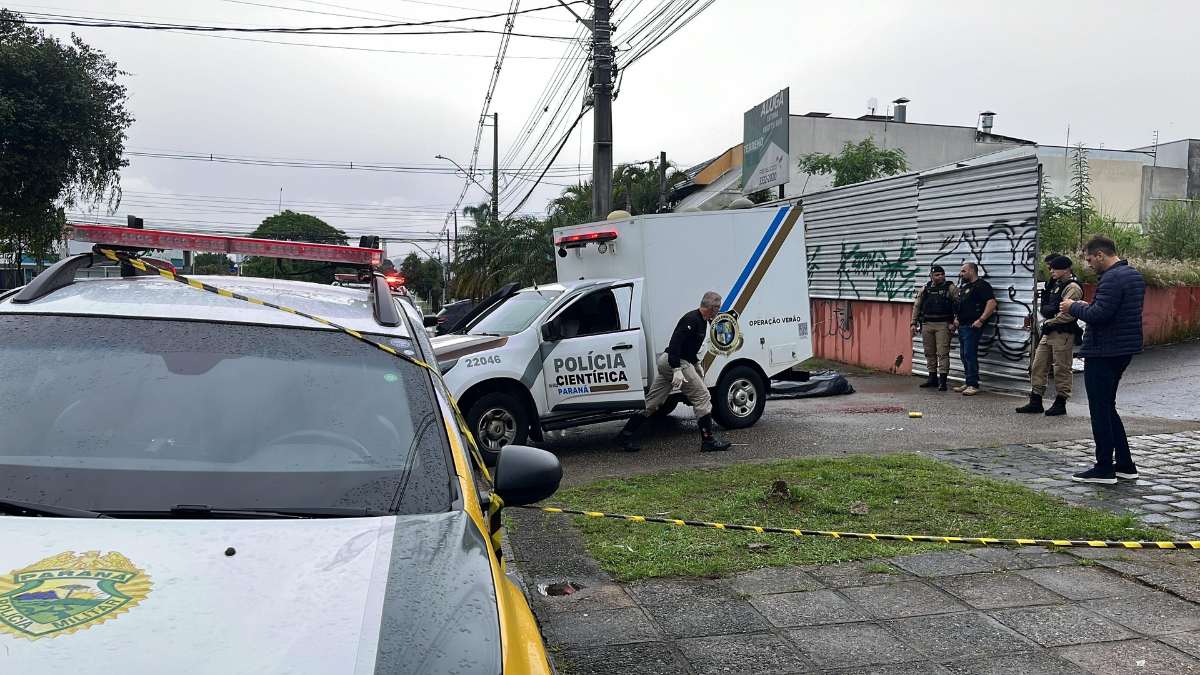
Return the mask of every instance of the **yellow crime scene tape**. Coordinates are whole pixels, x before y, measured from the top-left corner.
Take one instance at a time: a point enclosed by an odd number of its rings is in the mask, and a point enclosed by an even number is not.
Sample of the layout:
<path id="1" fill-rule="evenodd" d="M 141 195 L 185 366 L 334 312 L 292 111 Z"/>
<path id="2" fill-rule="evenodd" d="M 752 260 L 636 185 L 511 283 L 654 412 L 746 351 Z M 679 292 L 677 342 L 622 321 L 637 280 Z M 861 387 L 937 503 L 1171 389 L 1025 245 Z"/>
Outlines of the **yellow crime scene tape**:
<path id="1" fill-rule="evenodd" d="M 711 522 L 577 510 L 555 507 L 519 506 L 523 508 L 548 513 L 620 520 L 639 523 L 655 523 L 682 527 L 686 526 L 729 531 L 744 531 L 758 533 L 784 534 L 800 537 L 826 537 L 840 539 L 958 544 L 971 544 L 991 546 L 1026 546 L 1100 548 L 1149 549 L 1167 550 L 1178 549 L 1200 549 L 1200 540 L 1188 541 L 1138 541 L 1080 540 L 971 537 L 826 531 Z"/>
<path id="2" fill-rule="evenodd" d="M 968 537 L 825 531 L 723 523 L 608 513 L 529 505 L 518 507 L 552 514 L 573 515 L 641 523 L 653 523 L 731 531 L 745 531 L 759 533 L 785 534 L 800 537 L 824 537 L 843 539 L 1007 546 L 1039 546 L 1170 550 L 1177 549 L 1200 549 L 1200 540 L 1184 541 L 1142 541 L 1074 540 Z M 489 484 L 493 481 L 475 441 L 467 426 L 455 399 L 446 387 L 438 369 L 419 359 L 405 355 L 391 346 L 374 341 L 359 332 L 323 318 L 284 306 L 236 293 L 147 264 L 131 255 L 96 246 L 99 253 L 116 262 L 125 263 L 144 273 L 155 274 L 196 289 L 303 317 L 339 331 L 384 352 L 429 371 L 449 402 L 458 423 L 468 431 L 469 449 L 476 464 Z M 488 519 L 494 519 L 504 504 L 493 492 L 488 507 Z M 498 528 L 494 536 L 499 536 Z"/>

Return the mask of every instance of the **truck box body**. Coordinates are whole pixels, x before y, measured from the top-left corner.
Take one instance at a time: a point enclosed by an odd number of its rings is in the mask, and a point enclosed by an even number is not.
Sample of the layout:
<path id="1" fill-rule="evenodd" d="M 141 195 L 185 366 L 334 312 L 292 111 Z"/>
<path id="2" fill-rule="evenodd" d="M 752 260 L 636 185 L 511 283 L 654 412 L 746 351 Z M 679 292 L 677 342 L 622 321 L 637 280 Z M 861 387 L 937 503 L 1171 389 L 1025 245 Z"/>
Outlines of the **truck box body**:
<path id="1" fill-rule="evenodd" d="M 591 232 L 616 232 L 615 240 L 565 250 L 568 255 L 556 257 L 559 281 L 608 278 L 643 278 L 642 324 L 645 329 L 649 363 L 666 348 L 677 321 L 685 313 L 697 307 L 704 292 L 712 289 L 723 296 L 722 313 L 736 318 L 734 330 L 740 333 L 741 344 L 717 345 L 704 359 L 708 385 L 713 386 L 723 366 L 732 359 L 750 358 L 770 377 L 811 357 L 810 305 L 808 295 L 803 220 L 793 208 L 785 207 L 645 215 L 554 230 L 555 240 Z M 735 342 L 738 336 L 725 334 Z"/>

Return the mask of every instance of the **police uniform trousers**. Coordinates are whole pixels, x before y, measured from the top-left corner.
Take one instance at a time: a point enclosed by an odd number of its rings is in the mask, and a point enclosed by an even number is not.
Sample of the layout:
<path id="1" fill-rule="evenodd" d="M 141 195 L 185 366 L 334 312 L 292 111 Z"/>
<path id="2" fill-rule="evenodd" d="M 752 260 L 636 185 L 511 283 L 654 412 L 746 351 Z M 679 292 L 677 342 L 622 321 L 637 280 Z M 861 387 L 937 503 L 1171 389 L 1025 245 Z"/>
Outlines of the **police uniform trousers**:
<path id="1" fill-rule="evenodd" d="M 680 365 L 684 377 L 681 390 L 692 405 L 696 416 L 702 417 L 711 413 L 712 407 L 710 394 L 694 364 L 682 359 Z M 673 372 L 667 354 L 663 353 L 658 356 L 656 363 L 657 376 L 652 384 L 646 397 L 645 415 L 650 417 L 667 399 L 671 393 Z"/>
<path id="2" fill-rule="evenodd" d="M 925 321 L 922 326 L 921 332 L 928 371 L 930 375 L 936 374 L 945 375 L 949 373 L 950 365 L 950 348 L 951 338 L 949 321 Z"/>
<path id="3" fill-rule="evenodd" d="M 1032 361 L 1031 372 L 1032 392 L 1038 396 L 1043 396 L 1047 389 L 1047 379 L 1051 364 L 1053 364 L 1055 387 L 1058 396 L 1069 398 L 1072 390 L 1072 366 L 1074 342 L 1074 335 L 1070 332 L 1057 331 L 1044 334 L 1039 341 Z"/>

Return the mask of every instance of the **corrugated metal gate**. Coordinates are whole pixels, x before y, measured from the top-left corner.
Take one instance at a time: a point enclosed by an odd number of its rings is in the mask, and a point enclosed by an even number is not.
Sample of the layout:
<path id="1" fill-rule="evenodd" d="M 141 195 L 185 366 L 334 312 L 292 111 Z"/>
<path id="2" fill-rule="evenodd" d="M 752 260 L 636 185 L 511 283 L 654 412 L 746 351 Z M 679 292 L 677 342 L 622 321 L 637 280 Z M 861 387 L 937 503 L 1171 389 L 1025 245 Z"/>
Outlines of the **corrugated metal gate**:
<path id="1" fill-rule="evenodd" d="M 917 263 L 925 274 L 933 263 L 942 265 L 952 277 L 965 261 L 978 263 L 981 276 L 994 287 L 998 303 L 997 316 L 986 327 L 979 346 L 981 381 L 991 387 L 1007 384 L 1009 388 L 1027 391 L 1031 332 L 1025 321 L 1034 310 L 1035 274 L 1038 254 L 1037 233 L 1040 174 L 1037 158 L 1032 156 L 975 166 L 925 172 L 920 175 L 918 190 L 918 221 L 919 239 Z M 915 373 L 928 374 L 920 336 L 914 339 L 913 365 Z M 959 378 L 962 373 L 959 361 L 952 358 L 952 374 Z M 957 351 L 957 339 L 952 346 L 952 355 Z"/>
<path id="2" fill-rule="evenodd" d="M 846 300 L 873 300 L 910 302 L 914 296 L 916 268 L 912 265 L 917 253 L 918 174 L 906 174 L 805 196 L 803 201 L 810 297 Z"/>
<path id="3" fill-rule="evenodd" d="M 918 288 L 927 281 L 929 266 L 940 263 L 954 281 L 962 262 L 979 263 L 982 274 L 996 290 L 1000 315 L 987 328 L 980 345 L 980 364 L 984 387 L 1027 390 L 1031 332 L 1024 323 L 1033 309 L 1037 252 L 1037 219 L 1040 171 L 1035 155 L 1004 153 L 1003 158 L 970 160 L 959 165 L 897 176 L 809 195 L 803 201 L 811 297 L 835 300 L 850 315 L 849 303 L 912 302 Z M 920 337 L 912 341 L 912 372 L 927 374 Z M 882 337 L 843 326 L 838 337 L 843 340 L 878 340 Z M 952 378 L 961 379 L 957 340 L 952 343 Z"/>

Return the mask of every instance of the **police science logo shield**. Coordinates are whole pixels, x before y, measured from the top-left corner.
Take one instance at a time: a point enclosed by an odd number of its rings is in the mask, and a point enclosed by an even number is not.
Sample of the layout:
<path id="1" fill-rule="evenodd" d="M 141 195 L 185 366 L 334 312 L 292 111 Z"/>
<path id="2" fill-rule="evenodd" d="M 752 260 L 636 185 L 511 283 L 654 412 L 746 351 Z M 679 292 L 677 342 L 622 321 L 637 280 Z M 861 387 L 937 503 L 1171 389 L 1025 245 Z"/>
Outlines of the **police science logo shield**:
<path id="1" fill-rule="evenodd" d="M 147 597 L 151 588 L 150 577 L 119 552 L 88 551 L 77 555 L 71 550 L 47 558 L 27 567 L 15 570 L 0 578 L 0 631 L 31 640 L 75 632 L 103 622 L 129 610 Z"/>
<path id="2" fill-rule="evenodd" d="M 743 339 L 738 320 L 738 315 L 736 311 L 731 310 L 716 315 L 710 325 L 709 332 L 710 351 L 717 354 L 727 355 L 741 348 Z"/>

